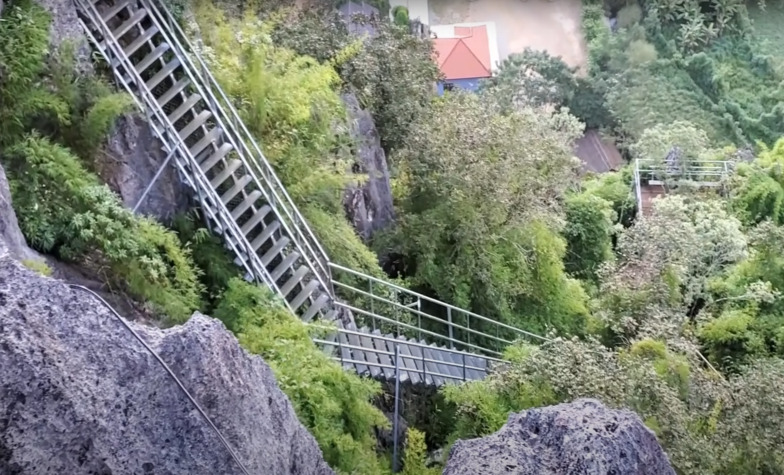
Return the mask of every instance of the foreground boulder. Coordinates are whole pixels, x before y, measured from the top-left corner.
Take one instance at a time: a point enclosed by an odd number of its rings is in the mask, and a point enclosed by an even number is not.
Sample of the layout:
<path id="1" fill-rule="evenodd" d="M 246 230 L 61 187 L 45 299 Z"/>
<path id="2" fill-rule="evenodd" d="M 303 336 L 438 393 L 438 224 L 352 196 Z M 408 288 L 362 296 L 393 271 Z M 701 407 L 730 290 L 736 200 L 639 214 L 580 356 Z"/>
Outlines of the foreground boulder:
<path id="1" fill-rule="evenodd" d="M 666 475 L 675 473 L 654 434 L 642 422 L 636 414 L 626 410 L 613 410 L 592 399 L 580 399 L 571 403 L 530 410 L 511 415 L 506 425 L 494 434 L 483 438 L 457 442 L 451 451 L 444 475 L 497 475 L 501 474 L 528 475 Z"/>
<path id="2" fill-rule="evenodd" d="M 93 296 L 52 279 L 40 277 L 12 260 L 7 246 L 0 240 L 0 393 L 0 474 L 17 474 L 238 474 L 243 473 L 215 432 L 157 360 L 112 313 Z M 221 432 L 250 474 L 331 474 L 313 437 L 300 425 L 286 396 L 278 388 L 272 372 L 260 357 L 247 354 L 219 321 L 197 314 L 185 325 L 163 331 L 129 324 L 169 366 Z"/>

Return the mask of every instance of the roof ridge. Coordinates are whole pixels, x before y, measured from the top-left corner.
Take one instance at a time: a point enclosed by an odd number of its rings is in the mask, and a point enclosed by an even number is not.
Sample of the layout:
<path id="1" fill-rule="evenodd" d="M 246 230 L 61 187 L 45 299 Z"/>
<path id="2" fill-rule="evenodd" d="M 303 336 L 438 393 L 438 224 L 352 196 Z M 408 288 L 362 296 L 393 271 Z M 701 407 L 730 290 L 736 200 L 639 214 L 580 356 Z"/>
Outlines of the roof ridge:
<path id="1" fill-rule="evenodd" d="M 454 52 L 458 43 L 462 42 L 462 39 L 458 38 L 444 38 L 447 39 L 454 39 L 456 40 L 446 56 L 441 63 L 442 66 L 445 65 Z"/>
<path id="2" fill-rule="evenodd" d="M 487 72 L 488 74 L 492 75 L 492 71 L 490 69 L 486 68 L 484 64 L 481 60 L 467 43 L 463 43 L 467 46 L 466 47 L 471 54 L 477 61 L 481 66 L 483 70 Z"/>

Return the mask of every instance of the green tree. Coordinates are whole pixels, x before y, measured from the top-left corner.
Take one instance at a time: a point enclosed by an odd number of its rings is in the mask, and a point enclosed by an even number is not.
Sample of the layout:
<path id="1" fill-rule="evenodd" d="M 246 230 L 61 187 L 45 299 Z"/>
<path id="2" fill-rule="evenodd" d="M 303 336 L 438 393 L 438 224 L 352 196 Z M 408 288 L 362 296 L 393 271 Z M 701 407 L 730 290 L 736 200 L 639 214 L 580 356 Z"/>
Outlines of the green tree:
<path id="1" fill-rule="evenodd" d="M 503 112 L 526 106 L 538 107 L 544 105 L 562 106 L 567 104 L 573 96 L 576 86 L 574 74 L 577 68 L 571 68 L 559 57 L 554 57 L 545 51 L 533 50 L 527 47 L 523 53 L 514 53 L 502 61 L 494 75 L 482 83 L 480 91 L 493 99 Z"/>
<path id="2" fill-rule="evenodd" d="M 505 116 L 495 114 L 474 95 L 457 93 L 442 99 L 415 125 L 407 146 L 396 158 L 404 170 L 408 187 L 399 224 L 392 238 L 393 246 L 412 264 L 409 272 L 413 283 L 432 290 L 439 298 L 486 315 L 541 330 L 547 325 L 573 330 L 580 326 L 580 316 L 585 314 L 584 296 L 577 283 L 565 277 L 562 261 L 566 246 L 557 233 L 557 225 L 561 222 L 559 200 L 576 177 L 577 161 L 571 156 L 571 144 L 580 125 L 565 113 L 547 116 L 528 108 Z"/>
<path id="3" fill-rule="evenodd" d="M 596 279 L 598 270 L 601 265 L 612 257 L 612 240 L 614 215 L 611 203 L 597 196 L 585 192 L 568 197 L 565 202 L 566 224 L 562 232 L 567 244 L 566 255 L 564 261 L 566 271 L 576 278 L 591 280 Z"/>
<path id="4" fill-rule="evenodd" d="M 770 220 L 779 225 L 784 224 L 784 154 L 784 139 L 780 139 L 771 149 L 764 147 L 756 160 L 750 164 L 740 164 L 733 180 L 733 203 L 737 212 L 747 224 L 755 224 L 766 220 Z"/>

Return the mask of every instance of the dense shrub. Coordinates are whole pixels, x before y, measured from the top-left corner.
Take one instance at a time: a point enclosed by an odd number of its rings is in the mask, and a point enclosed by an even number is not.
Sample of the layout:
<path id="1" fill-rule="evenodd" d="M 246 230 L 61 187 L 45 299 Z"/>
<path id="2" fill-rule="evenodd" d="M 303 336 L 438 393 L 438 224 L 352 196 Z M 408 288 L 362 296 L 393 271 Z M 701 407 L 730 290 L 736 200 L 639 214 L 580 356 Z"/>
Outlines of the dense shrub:
<path id="1" fill-rule="evenodd" d="M 102 184 L 81 165 L 80 160 L 66 149 L 42 137 L 33 135 L 5 150 L 1 158 L 9 176 L 12 195 L 22 231 L 30 244 L 39 251 L 54 254 L 65 259 L 84 262 L 98 270 L 104 268 L 109 270 L 107 277 L 112 284 L 127 288 L 140 301 L 152 303 L 156 311 L 166 315 L 175 322 L 183 321 L 200 305 L 201 287 L 198 282 L 198 272 L 191 259 L 189 250 L 182 248 L 176 236 L 161 226 L 147 219 L 134 216 L 106 186 Z"/>

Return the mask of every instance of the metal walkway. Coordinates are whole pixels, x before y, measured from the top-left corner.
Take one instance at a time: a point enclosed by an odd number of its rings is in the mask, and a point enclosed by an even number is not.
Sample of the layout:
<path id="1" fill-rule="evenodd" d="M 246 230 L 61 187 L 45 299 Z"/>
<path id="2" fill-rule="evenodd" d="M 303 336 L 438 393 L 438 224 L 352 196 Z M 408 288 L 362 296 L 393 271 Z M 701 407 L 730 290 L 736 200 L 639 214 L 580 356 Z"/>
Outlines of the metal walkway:
<path id="1" fill-rule="evenodd" d="M 337 324 L 325 337 L 314 340 L 345 367 L 378 378 L 395 378 L 395 363 L 399 364 L 401 380 L 434 385 L 482 378 L 507 344 L 518 338 L 545 338 L 502 324 L 330 262 L 319 243 L 284 188 L 232 104 L 169 12 L 156 0 L 75 0 L 85 32 L 110 66 L 119 84 L 133 95 L 178 170 L 181 178 L 193 191 L 201 205 L 210 230 L 222 237 L 249 279 L 267 285 L 284 300 L 289 309 L 305 322 Z M 363 309 L 344 304 L 339 296 L 353 295 L 370 303 Z M 356 328 L 354 314 L 383 328 Z M 333 272 L 350 275 L 353 282 L 361 282 L 362 288 L 333 278 Z M 442 345 L 426 344 L 421 335 Z M 392 362 L 398 349 L 401 358 Z"/>
<path id="2" fill-rule="evenodd" d="M 647 159 L 635 159 L 633 172 L 634 188 L 639 216 L 643 218 L 650 210 L 652 206 L 651 202 L 655 197 L 666 195 L 668 185 L 679 181 L 688 182 L 699 188 L 713 188 L 721 190 L 725 187 L 727 179 L 734 170 L 734 162 L 725 160 L 695 161 L 691 163 L 682 163 L 680 150 L 675 146 L 663 160 Z"/>

